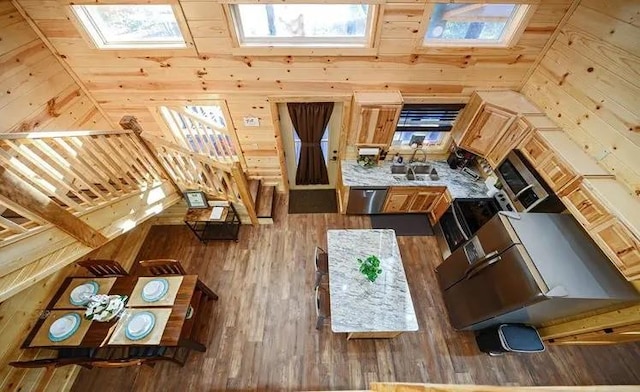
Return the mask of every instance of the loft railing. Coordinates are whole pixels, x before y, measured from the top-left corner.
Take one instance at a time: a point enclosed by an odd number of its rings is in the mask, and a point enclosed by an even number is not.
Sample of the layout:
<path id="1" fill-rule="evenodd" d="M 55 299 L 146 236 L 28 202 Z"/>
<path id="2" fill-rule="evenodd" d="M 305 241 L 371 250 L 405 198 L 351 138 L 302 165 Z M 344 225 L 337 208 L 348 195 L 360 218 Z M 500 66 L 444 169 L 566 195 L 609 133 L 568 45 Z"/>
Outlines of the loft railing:
<path id="1" fill-rule="evenodd" d="M 42 218 L 44 212 L 36 209 L 48 208 L 48 213 L 56 214 L 55 206 L 73 215 L 81 215 L 133 192 L 145 190 L 167 179 L 162 168 L 136 135 L 131 130 L 117 131 L 81 131 L 18 133 L 0 134 L 0 171 L 3 179 L 0 186 L 0 208 L 0 247 L 51 226 L 50 222 Z M 26 199 L 24 194 L 41 201 L 40 205 Z"/>
<path id="2" fill-rule="evenodd" d="M 154 154 L 174 183 L 181 191 L 194 190 L 200 190 L 206 193 L 209 198 L 229 201 L 241 204 L 245 209 L 252 224 L 258 224 L 254 201 L 251 195 L 247 178 L 239 162 L 220 162 L 207 155 L 195 152 L 158 137 L 144 133 L 134 117 L 126 116 L 121 120 L 120 125 L 125 129 L 134 130 L 144 141 L 150 152 Z"/>

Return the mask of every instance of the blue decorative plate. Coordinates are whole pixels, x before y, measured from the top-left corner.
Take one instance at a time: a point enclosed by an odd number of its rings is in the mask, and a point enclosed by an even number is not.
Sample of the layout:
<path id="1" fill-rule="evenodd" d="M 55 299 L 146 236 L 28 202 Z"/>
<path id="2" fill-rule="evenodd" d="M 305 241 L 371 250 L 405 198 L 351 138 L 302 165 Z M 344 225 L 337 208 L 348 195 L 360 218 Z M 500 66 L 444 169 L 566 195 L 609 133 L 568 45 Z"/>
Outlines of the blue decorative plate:
<path id="1" fill-rule="evenodd" d="M 86 292 L 91 296 L 97 294 L 99 290 L 99 284 L 94 281 L 90 281 L 80 285 L 79 285 L 72 290 L 70 294 L 69 300 L 72 305 L 79 306 L 83 306 L 88 302 L 88 298 L 83 300 L 82 297 Z"/>
<path id="2" fill-rule="evenodd" d="M 78 329 L 80 325 L 81 321 L 81 317 L 76 313 L 68 313 L 54 321 L 49 328 L 48 337 L 52 342 L 59 342 L 64 340 L 68 338 L 74 334 Z"/>
<path id="3" fill-rule="evenodd" d="M 128 339 L 133 340 L 139 340 L 147 336 L 153 329 L 155 325 L 155 315 L 148 311 L 143 311 L 133 315 L 127 322 L 125 329 L 125 335 Z"/>
<path id="4" fill-rule="evenodd" d="M 169 287 L 169 283 L 167 279 L 163 278 L 159 278 L 148 281 L 144 286 L 141 291 L 141 295 L 142 299 L 146 302 L 154 302 L 158 301 L 164 297 L 168 291 Z"/>

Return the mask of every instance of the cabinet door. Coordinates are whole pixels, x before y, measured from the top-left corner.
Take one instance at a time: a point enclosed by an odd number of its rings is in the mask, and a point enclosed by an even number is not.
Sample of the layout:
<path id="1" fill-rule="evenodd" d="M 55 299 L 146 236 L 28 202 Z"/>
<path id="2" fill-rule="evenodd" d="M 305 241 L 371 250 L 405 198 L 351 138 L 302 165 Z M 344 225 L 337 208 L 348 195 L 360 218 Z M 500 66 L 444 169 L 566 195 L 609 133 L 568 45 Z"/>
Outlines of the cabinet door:
<path id="1" fill-rule="evenodd" d="M 554 153 L 552 153 L 541 165 L 536 167 L 540 173 L 545 179 L 550 187 L 557 192 L 561 190 L 564 186 L 568 184 L 578 176 L 570 167 L 567 163 Z"/>
<path id="2" fill-rule="evenodd" d="M 495 146 L 486 157 L 487 160 L 492 167 L 496 168 L 507 155 L 513 149 L 523 140 L 531 129 L 527 123 L 522 119 L 520 118 L 513 122 Z"/>
<path id="3" fill-rule="evenodd" d="M 413 200 L 415 194 L 415 190 L 410 188 L 393 187 L 389 191 L 386 198 L 383 209 L 383 213 L 393 213 L 408 212 Z"/>
<path id="4" fill-rule="evenodd" d="M 491 149 L 502 136 L 510 124 L 516 117 L 515 113 L 501 109 L 492 105 L 485 104 L 481 112 L 479 112 L 460 142 L 461 147 L 482 156 L 486 156 Z"/>
<path id="5" fill-rule="evenodd" d="M 567 208 L 578 221 L 587 229 L 589 229 L 605 221 L 610 218 L 610 215 L 606 209 L 588 189 L 584 184 L 580 183 L 567 193 L 562 199 Z"/>
<path id="6" fill-rule="evenodd" d="M 596 242 L 616 266 L 628 280 L 632 280 L 640 278 L 640 240 L 633 235 L 624 225 L 614 217 L 606 222 L 588 231 Z"/>
<path id="7" fill-rule="evenodd" d="M 358 127 L 358 144 L 383 145 L 387 146 L 390 145 L 395 131 L 397 120 L 401 110 L 401 105 L 384 105 L 380 106 L 364 106 L 360 108 Z"/>
<path id="8" fill-rule="evenodd" d="M 415 192 L 413 199 L 409 208 L 409 212 L 422 212 L 426 213 L 430 211 L 435 202 L 436 202 L 443 192 L 442 188 L 435 187 L 431 188 L 421 189 Z"/>
<path id="9" fill-rule="evenodd" d="M 552 152 L 548 145 L 541 137 L 537 132 L 533 132 L 520 146 L 520 150 L 535 167 L 539 167 L 542 163 Z"/>
<path id="10" fill-rule="evenodd" d="M 448 191 L 444 191 L 440 197 L 433 205 L 429 215 L 430 220 L 432 225 L 436 224 L 439 221 L 440 217 L 444 214 L 451 204 L 451 198 Z"/>

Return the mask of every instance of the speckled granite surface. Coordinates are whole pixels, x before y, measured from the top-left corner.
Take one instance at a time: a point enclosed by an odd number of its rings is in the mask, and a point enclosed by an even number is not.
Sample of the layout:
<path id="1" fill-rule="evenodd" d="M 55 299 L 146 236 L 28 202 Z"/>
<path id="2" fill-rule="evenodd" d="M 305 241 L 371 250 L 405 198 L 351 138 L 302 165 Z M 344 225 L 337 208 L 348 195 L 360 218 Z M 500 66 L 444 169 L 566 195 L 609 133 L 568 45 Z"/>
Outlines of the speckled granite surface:
<path id="1" fill-rule="evenodd" d="M 482 198 L 486 197 L 487 188 L 482 179 L 475 181 L 470 177 L 458 170 L 451 169 L 445 161 L 429 161 L 430 165 L 435 168 L 439 176 L 438 180 L 430 180 L 426 174 L 426 180 L 422 181 L 397 180 L 394 176 L 399 177 L 404 176 L 401 174 L 391 175 L 391 163 L 387 162 L 372 168 L 364 168 L 358 165 L 355 160 L 341 161 L 342 178 L 343 184 L 349 186 L 446 186 L 453 198 Z"/>
<path id="2" fill-rule="evenodd" d="M 418 324 L 398 246 L 394 230 L 327 230 L 331 317 L 332 331 L 337 333 L 354 332 L 418 331 Z M 370 282 L 359 270 L 358 258 L 363 259 L 373 254 L 380 259 L 382 272 L 375 282 Z"/>

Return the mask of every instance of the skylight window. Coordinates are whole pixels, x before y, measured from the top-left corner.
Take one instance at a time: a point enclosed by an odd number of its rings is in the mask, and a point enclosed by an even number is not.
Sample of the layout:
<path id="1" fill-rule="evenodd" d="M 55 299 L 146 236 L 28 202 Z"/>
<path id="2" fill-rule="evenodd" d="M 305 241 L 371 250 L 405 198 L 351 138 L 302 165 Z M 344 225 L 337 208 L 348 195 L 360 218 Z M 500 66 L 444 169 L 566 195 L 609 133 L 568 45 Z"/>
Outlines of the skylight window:
<path id="1" fill-rule="evenodd" d="M 157 4 L 153 5 L 72 5 L 73 9 L 79 20 L 98 48 L 106 49 L 110 48 L 119 49 L 154 48 L 183 48 L 187 46 L 182 34 L 172 6 L 168 4 Z"/>
<path id="2" fill-rule="evenodd" d="M 238 41 L 241 46 L 273 46 L 352 47 L 366 47 L 370 46 L 374 6 L 366 4 L 282 4 L 237 4 L 231 5 L 232 16 L 235 24 Z"/>
<path id="3" fill-rule="evenodd" d="M 523 28 L 523 20 L 529 9 L 529 5 L 507 4 L 482 4 L 436 3 L 432 10 L 427 30 L 424 37 L 424 45 L 479 45 L 508 46 L 517 32 Z"/>

